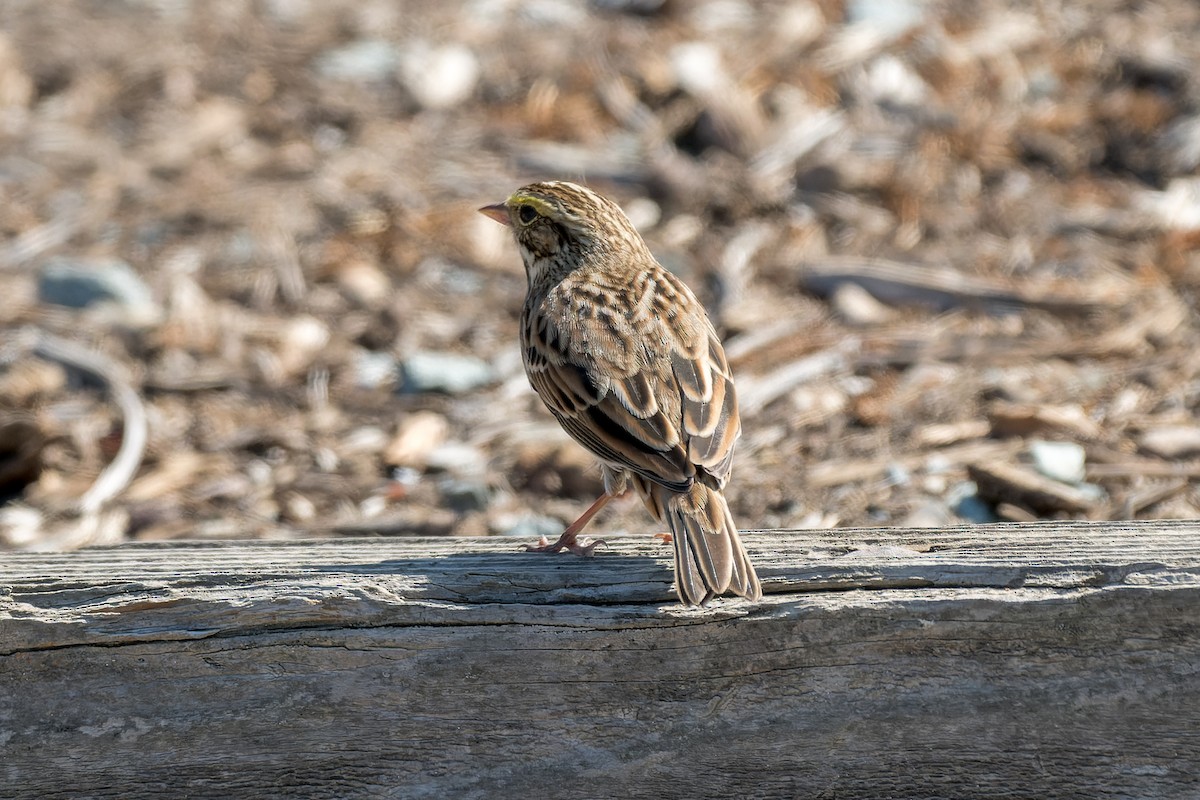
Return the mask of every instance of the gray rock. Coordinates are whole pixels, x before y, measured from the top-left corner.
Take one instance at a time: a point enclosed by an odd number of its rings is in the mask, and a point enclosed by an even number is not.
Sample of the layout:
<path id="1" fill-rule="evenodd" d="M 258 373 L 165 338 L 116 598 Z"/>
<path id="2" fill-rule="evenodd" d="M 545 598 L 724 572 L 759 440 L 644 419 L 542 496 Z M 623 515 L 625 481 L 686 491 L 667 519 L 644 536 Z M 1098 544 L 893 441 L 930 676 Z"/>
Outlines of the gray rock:
<path id="1" fill-rule="evenodd" d="M 1100 503 L 1108 500 L 1108 494 L 1104 487 L 1097 484 L 1083 482 L 1074 487 L 1083 494 L 1083 495 L 1094 503 Z"/>
<path id="2" fill-rule="evenodd" d="M 401 364 L 401 391 L 405 393 L 438 392 L 449 394 L 463 394 L 492 382 L 495 377 L 494 371 L 489 364 L 475 357 L 448 353 L 419 352 L 413 354 Z"/>
<path id="3" fill-rule="evenodd" d="M 490 503 L 492 493 L 489 487 L 482 482 L 449 477 L 445 477 L 437 483 L 442 496 L 443 504 L 454 511 L 459 512 L 479 511 L 487 508 Z"/>
<path id="4" fill-rule="evenodd" d="M 355 381 L 356 386 L 363 389 L 374 389 L 394 382 L 397 376 L 397 365 L 394 358 L 386 353 L 364 350 L 356 353 L 353 362 Z"/>
<path id="5" fill-rule="evenodd" d="M 885 38 L 896 38 L 921 22 L 927 13 L 923 3 L 910 0 L 850 0 L 846 6 L 846 24 L 867 26 Z"/>
<path id="6" fill-rule="evenodd" d="M 1030 443 L 1028 451 L 1036 470 L 1043 475 L 1054 480 L 1073 485 L 1081 483 L 1085 476 L 1085 451 L 1081 446 L 1072 442 L 1059 442 L 1036 440 Z"/>
<path id="7" fill-rule="evenodd" d="M 360 40 L 321 53 L 317 58 L 314 66 L 318 74 L 325 78 L 364 82 L 385 80 L 396 74 L 400 61 L 400 53 L 395 44 L 381 40 Z"/>
<path id="8" fill-rule="evenodd" d="M 969 522 L 980 524 L 995 522 L 1000 519 L 988 504 L 978 496 L 978 488 L 973 481 L 963 481 L 952 487 L 947 494 L 947 503 L 956 515 Z"/>
<path id="9" fill-rule="evenodd" d="M 906 486 L 910 484 L 912 479 L 911 472 L 901 464 L 897 463 L 893 463 L 888 466 L 886 471 L 887 481 L 890 485 L 897 486 Z"/>
<path id="10" fill-rule="evenodd" d="M 111 302 L 125 309 L 134 320 L 143 321 L 158 318 L 160 310 L 148 286 L 126 262 L 115 259 L 83 259 L 61 257 L 51 259 L 44 265 L 38 277 L 38 299 L 44 303 L 74 308 L 85 308 L 103 302 Z"/>

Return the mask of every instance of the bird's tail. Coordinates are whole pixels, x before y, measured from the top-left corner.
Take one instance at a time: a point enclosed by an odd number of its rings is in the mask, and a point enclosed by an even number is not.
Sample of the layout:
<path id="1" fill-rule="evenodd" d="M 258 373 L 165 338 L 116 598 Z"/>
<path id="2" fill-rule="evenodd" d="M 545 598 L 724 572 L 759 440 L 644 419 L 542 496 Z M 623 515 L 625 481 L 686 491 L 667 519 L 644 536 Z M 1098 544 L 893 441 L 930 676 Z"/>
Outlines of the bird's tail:
<path id="1" fill-rule="evenodd" d="M 674 543 L 677 592 L 681 601 L 688 605 L 704 604 L 713 597 L 730 591 L 753 601 L 762 598 L 760 582 L 743 546 L 722 492 L 697 481 L 685 492 L 679 492 L 657 485 L 651 486 L 651 502 L 657 507 L 658 515 L 670 528 Z"/>

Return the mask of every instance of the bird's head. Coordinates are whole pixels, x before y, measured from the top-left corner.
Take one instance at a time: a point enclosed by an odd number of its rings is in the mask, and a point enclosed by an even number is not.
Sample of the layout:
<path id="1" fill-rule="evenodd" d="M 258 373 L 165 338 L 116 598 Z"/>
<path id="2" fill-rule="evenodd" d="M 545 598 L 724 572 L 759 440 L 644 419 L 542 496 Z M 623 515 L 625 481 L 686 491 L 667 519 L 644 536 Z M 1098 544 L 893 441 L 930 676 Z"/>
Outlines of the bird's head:
<path id="1" fill-rule="evenodd" d="M 640 257 L 648 254 L 644 242 L 617 204 L 585 187 L 569 182 L 540 182 L 521 187 L 505 201 L 479 209 L 481 213 L 511 228 L 522 255 L 530 282 L 545 277 L 559 279 L 582 264 L 591 263 L 617 255 Z"/>

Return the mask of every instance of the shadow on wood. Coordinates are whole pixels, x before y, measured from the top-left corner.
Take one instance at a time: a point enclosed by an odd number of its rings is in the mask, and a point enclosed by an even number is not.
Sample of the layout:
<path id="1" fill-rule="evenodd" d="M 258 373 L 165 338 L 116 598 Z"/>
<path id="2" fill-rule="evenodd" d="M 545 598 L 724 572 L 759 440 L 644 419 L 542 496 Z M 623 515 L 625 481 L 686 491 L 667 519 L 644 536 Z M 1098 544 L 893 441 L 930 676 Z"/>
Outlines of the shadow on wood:
<path id="1" fill-rule="evenodd" d="M 506 539 L 394 539 L 139 545 L 62 554 L 5 554 L 0 572 L 0 780 L 13 797 L 395 797 L 399 798 L 592 797 L 1200 797 L 1200 523 L 1044 523 L 939 529 L 758 532 L 745 537 L 768 594 L 759 605 L 727 599 L 695 611 L 673 603 L 669 550 L 648 537 L 622 538 L 596 559 L 514 553 Z"/>

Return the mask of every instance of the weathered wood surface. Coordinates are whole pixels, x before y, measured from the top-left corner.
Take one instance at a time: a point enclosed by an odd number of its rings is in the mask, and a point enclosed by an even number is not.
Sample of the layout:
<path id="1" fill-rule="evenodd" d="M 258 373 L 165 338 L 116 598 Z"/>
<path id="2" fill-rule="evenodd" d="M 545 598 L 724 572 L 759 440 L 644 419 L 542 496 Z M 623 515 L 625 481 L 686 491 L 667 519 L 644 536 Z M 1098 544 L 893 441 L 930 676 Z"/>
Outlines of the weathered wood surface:
<path id="1" fill-rule="evenodd" d="M 619 538 L 595 559 L 517 553 L 506 539 L 395 539 L 142 545 L 59 554 L 0 554 L 0 798 L 243 798 L 751 797 L 1200 798 L 1200 522 L 1007 525 L 942 529 L 763 532 L 745 536 L 768 595 L 757 606 L 728 599 L 701 610 L 684 610 L 672 602 L 668 548 L 647 537 Z"/>

